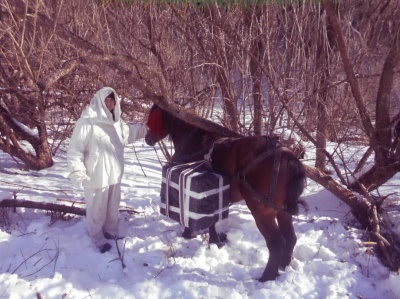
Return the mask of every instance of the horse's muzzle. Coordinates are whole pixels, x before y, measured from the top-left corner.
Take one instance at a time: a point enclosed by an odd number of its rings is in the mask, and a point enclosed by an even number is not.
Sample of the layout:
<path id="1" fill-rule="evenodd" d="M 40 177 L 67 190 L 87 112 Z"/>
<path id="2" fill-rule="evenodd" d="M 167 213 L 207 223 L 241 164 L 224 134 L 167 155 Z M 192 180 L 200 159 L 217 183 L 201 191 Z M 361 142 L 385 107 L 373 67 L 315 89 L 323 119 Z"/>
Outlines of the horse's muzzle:
<path id="1" fill-rule="evenodd" d="M 158 140 L 151 134 L 147 133 L 145 137 L 145 141 L 147 145 L 152 146 L 153 146 L 160 140 Z"/>

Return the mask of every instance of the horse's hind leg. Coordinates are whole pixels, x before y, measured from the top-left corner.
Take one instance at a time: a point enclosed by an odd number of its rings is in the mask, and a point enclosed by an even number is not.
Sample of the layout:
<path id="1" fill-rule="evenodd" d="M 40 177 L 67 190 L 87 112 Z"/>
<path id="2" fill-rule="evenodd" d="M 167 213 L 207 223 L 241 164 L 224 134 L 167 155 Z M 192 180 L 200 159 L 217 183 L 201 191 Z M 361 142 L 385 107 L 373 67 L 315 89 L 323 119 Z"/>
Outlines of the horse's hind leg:
<path id="1" fill-rule="evenodd" d="M 280 266 L 283 269 L 290 264 L 292 258 L 293 250 L 297 241 L 297 237 L 296 237 L 293 225 L 292 215 L 291 215 L 287 213 L 278 213 L 277 218 L 279 229 L 281 233 L 285 240 L 285 244 L 282 255 Z"/>
<path id="2" fill-rule="evenodd" d="M 284 247 L 285 245 L 285 241 L 276 222 L 274 213 L 259 213 L 259 211 L 251 211 L 254 217 L 258 228 L 261 233 L 264 237 L 266 241 L 267 247 L 269 251 L 269 258 L 265 269 L 262 275 L 259 279 L 260 282 L 263 282 L 276 279 L 279 275 L 278 269 L 280 265 Z"/>

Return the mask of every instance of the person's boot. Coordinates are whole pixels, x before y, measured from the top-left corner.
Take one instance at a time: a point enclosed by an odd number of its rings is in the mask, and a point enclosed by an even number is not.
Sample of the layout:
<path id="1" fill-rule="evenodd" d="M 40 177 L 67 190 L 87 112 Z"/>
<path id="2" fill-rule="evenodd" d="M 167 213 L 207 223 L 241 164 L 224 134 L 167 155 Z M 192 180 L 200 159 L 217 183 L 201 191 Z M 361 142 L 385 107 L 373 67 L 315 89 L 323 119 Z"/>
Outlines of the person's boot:
<path id="1" fill-rule="evenodd" d="M 109 243 L 106 243 L 104 244 L 100 246 L 99 245 L 99 249 L 101 253 L 104 253 L 110 250 L 112 247 Z"/>

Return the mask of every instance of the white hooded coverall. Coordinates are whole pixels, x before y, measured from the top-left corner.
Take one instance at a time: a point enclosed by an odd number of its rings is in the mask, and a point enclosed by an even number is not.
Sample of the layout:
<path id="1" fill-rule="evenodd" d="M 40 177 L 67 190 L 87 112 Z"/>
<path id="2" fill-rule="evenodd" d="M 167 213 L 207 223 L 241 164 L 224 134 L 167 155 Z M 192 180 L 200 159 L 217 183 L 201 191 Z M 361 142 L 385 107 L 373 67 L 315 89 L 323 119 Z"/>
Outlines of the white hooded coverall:
<path id="1" fill-rule="evenodd" d="M 104 87 L 96 93 L 76 124 L 72 135 L 67 153 L 67 158 L 69 177 L 77 186 L 83 186 L 86 205 L 86 214 L 87 230 L 97 247 L 107 243 L 104 233 L 108 233 L 112 236 L 117 236 L 118 230 L 118 211 L 121 198 L 120 184 L 124 169 L 124 146 L 144 137 L 148 129 L 143 123 L 127 124 L 121 118 L 120 99 L 115 91 L 109 87 Z M 105 99 L 112 91 L 115 96 L 114 121 L 112 115 L 105 105 Z"/>

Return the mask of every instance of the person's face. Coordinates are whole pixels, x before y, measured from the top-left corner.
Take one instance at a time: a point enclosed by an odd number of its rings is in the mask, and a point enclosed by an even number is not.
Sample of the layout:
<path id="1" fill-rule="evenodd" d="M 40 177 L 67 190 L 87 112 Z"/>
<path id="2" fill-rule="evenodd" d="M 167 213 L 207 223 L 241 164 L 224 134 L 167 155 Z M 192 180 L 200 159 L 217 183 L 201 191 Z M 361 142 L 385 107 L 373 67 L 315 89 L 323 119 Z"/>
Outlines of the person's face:
<path id="1" fill-rule="evenodd" d="M 115 104 L 116 104 L 114 99 L 110 98 L 106 98 L 105 100 L 105 104 L 109 111 L 112 112 L 114 110 L 115 106 Z"/>

